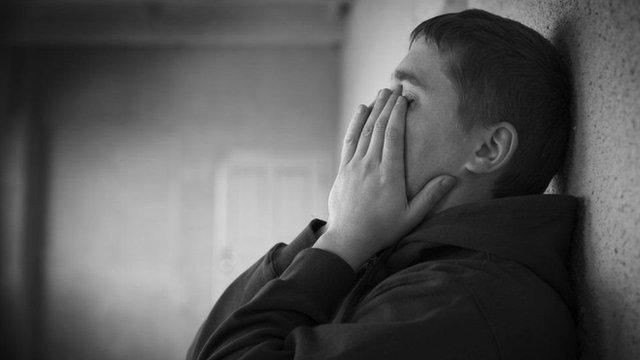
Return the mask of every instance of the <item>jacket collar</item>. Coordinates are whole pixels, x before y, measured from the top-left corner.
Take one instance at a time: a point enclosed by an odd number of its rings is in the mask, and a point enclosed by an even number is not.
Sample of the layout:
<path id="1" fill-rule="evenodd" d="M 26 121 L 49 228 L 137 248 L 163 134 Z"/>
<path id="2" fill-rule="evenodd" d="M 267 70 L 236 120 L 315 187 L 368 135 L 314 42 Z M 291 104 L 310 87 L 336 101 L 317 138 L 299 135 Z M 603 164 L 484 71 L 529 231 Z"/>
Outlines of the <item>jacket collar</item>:
<path id="1" fill-rule="evenodd" d="M 386 267 L 399 270 L 428 259 L 420 259 L 425 250 L 443 245 L 451 245 L 488 253 L 520 263 L 531 270 L 555 289 L 567 303 L 571 305 L 568 273 L 565 266 L 568 255 L 569 246 L 576 218 L 578 199 L 567 195 L 530 195 L 526 196 L 509 197 L 461 205 L 441 211 L 419 225 L 408 235 L 400 240 L 389 250 Z"/>

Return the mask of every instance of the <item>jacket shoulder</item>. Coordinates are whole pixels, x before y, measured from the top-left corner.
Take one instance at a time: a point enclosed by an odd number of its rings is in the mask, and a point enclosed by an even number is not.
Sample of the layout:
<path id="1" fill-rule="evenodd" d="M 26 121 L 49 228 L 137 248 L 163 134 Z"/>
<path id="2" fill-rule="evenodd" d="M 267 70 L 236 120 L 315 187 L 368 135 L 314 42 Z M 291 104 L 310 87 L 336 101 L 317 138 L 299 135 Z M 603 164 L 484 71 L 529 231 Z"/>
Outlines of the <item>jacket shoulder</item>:
<path id="1" fill-rule="evenodd" d="M 356 314 L 380 314 L 383 320 L 391 318 L 407 319 L 439 311 L 446 317 L 464 317 L 490 337 L 502 359 L 566 359 L 575 357 L 576 340 L 573 319 L 569 310 L 560 297 L 552 288 L 527 268 L 515 262 L 486 254 L 471 259 L 439 260 L 422 262 L 395 273 L 378 284 L 363 300 Z M 461 318 L 459 324 L 463 327 L 469 325 Z"/>
<path id="2" fill-rule="evenodd" d="M 416 312 L 427 311 L 444 306 L 453 307 L 465 307 L 476 312 L 480 312 L 474 292 L 467 285 L 465 279 L 473 276 L 474 269 L 463 266 L 455 262 L 431 261 L 417 264 L 397 272 L 378 283 L 361 301 L 355 314 L 361 314 L 370 309 L 388 304 L 397 306 L 393 309 L 394 317 L 415 317 Z"/>
<path id="3" fill-rule="evenodd" d="M 405 336 L 405 343 L 415 349 L 415 353 L 434 358 L 461 359 L 500 359 L 496 340 L 472 291 L 448 272 L 431 268 L 425 269 L 419 266 L 395 274 L 384 280 L 365 296 L 354 311 L 351 321 L 359 323 L 386 324 L 397 333 L 388 336 Z"/>

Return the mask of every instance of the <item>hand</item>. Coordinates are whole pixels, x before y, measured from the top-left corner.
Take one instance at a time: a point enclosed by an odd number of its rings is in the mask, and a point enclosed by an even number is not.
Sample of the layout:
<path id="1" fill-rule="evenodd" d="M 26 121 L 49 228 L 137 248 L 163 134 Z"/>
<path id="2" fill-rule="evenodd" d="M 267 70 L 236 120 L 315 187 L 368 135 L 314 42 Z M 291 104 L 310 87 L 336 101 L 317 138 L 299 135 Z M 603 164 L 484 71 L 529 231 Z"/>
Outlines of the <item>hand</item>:
<path id="1" fill-rule="evenodd" d="M 372 108 L 364 105 L 360 105 L 348 128 L 344 141 L 338 174 L 329 195 L 329 216 L 324 234 L 317 240 L 313 247 L 320 248 L 334 253 L 342 258 L 355 270 L 370 257 L 380 250 L 392 245 L 419 223 L 446 193 L 450 191 L 455 183 L 455 178 L 447 175 L 439 176 L 431 180 L 410 202 L 407 198 L 405 185 L 404 148 L 405 123 L 407 100 L 400 95 L 402 87 L 398 87 L 393 92 L 388 89 L 381 90 Z"/>

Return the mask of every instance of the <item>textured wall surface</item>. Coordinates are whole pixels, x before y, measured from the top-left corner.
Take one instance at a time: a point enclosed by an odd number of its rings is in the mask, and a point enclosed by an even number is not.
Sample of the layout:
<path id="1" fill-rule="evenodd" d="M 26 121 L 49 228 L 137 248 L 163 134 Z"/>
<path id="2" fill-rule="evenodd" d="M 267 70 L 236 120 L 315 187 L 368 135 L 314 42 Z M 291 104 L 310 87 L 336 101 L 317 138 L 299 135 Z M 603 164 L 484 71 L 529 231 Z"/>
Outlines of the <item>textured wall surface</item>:
<path id="1" fill-rule="evenodd" d="M 483 0 L 470 2 L 470 7 L 481 8 L 519 21 L 535 29 L 554 42 L 571 61 L 576 90 L 574 142 L 560 190 L 583 198 L 583 211 L 573 250 L 573 268 L 579 306 L 578 315 L 583 359 L 640 359 L 640 4 L 636 1 L 548 1 L 524 2 Z"/>

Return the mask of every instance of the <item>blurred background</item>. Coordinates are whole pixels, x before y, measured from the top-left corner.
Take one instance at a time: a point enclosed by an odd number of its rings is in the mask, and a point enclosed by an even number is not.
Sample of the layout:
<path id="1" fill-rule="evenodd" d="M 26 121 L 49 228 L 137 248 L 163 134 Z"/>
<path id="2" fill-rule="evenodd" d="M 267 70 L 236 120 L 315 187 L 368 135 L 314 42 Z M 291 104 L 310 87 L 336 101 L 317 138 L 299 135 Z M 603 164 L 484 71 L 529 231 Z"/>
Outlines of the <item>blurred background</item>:
<path id="1" fill-rule="evenodd" d="M 412 27 L 429 17 L 470 7 L 483 8 L 518 20 L 548 36 L 571 61 L 579 88 L 576 105 L 578 119 L 572 153 L 564 174 L 548 191 L 570 193 L 586 200 L 573 263 L 579 300 L 583 358 L 640 358 L 640 221 L 638 217 L 640 144 L 638 73 L 640 17 L 635 1 L 546 1 L 536 2 L 429 0 L 24 0 L 2 2 L 0 9 L 0 176 L 2 316 L 2 353 L 11 359 L 181 359 L 201 322 L 223 290 L 240 273 L 277 242 L 289 242 L 315 217 L 326 219 L 326 200 L 335 175 L 343 132 L 356 105 L 372 101 L 406 51 Z"/>

